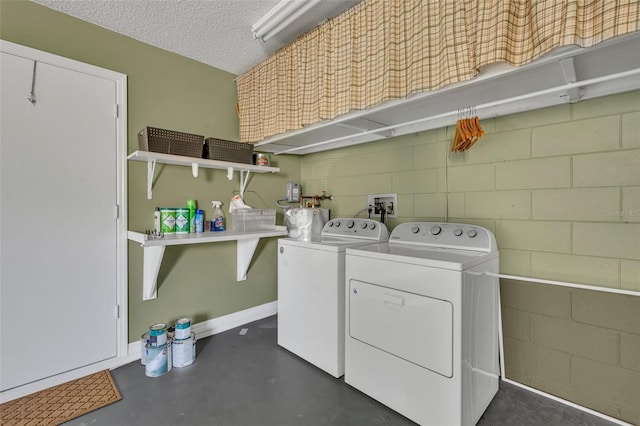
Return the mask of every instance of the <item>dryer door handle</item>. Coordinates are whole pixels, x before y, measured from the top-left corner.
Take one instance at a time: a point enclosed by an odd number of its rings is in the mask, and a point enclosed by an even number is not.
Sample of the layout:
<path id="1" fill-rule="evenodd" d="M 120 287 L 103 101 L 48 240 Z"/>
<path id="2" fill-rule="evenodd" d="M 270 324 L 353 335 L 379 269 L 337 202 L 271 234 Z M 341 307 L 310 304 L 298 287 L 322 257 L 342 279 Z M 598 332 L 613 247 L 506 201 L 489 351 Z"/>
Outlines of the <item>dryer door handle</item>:
<path id="1" fill-rule="evenodd" d="M 383 299 L 385 306 L 386 306 L 393 309 L 396 308 L 396 309 L 401 307 L 405 305 L 405 300 L 404 296 L 388 293 L 384 292 L 386 293 L 383 293 Z"/>

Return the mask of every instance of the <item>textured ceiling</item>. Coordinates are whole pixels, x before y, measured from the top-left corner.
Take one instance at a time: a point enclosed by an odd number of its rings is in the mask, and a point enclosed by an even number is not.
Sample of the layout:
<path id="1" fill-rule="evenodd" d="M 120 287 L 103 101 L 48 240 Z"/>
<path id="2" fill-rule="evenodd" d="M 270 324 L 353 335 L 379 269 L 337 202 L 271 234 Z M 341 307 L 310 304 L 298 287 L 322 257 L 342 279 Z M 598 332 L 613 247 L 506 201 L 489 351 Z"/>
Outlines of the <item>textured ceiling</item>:
<path id="1" fill-rule="evenodd" d="M 278 0 L 32 0 L 47 7 L 95 24 L 154 46 L 164 49 L 238 75 L 249 69 L 324 20 L 333 17 L 361 0 L 323 0 L 296 23 L 274 38 L 264 42 L 254 39 L 251 33 L 251 26 L 280 1 Z"/>

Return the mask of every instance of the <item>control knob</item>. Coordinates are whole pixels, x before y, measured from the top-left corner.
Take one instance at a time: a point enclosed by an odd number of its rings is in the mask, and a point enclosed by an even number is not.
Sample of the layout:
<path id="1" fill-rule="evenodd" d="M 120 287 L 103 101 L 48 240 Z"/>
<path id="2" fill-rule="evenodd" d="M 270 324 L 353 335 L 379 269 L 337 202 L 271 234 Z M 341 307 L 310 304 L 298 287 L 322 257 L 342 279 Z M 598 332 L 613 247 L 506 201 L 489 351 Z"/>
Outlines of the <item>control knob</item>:
<path id="1" fill-rule="evenodd" d="M 467 232 L 468 237 L 473 238 L 477 236 L 477 231 L 474 229 L 472 229 Z"/>
<path id="2" fill-rule="evenodd" d="M 375 223 L 371 223 L 369 226 L 369 227 L 371 230 L 375 230 L 376 229 L 376 225 Z"/>
<path id="3" fill-rule="evenodd" d="M 440 226 L 436 225 L 433 225 L 430 230 L 431 234 L 435 236 L 440 234 L 442 230 Z"/>
<path id="4" fill-rule="evenodd" d="M 341 224 L 340 221 L 336 221 L 335 224 L 336 227 L 340 227 Z"/>
<path id="5" fill-rule="evenodd" d="M 362 223 L 361 226 L 361 227 L 363 230 L 367 228 L 367 224 L 366 223 Z"/>
<path id="6" fill-rule="evenodd" d="M 460 228 L 456 228 L 454 231 L 454 235 L 457 236 L 461 236 L 463 234 L 463 230 Z"/>
<path id="7" fill-rule="evenodd" d="M 417 226 L 413 226 L 411 229 L 411 232 L 415 234 L 417 234 L 420 230 L 421 229 Z"/>
<path id="8" fill-rule="evenodd" d="M 349 220 L 347 223 L 347 227 L 349 228 L 353 228 L 355 224 L 353 220 Z"/>

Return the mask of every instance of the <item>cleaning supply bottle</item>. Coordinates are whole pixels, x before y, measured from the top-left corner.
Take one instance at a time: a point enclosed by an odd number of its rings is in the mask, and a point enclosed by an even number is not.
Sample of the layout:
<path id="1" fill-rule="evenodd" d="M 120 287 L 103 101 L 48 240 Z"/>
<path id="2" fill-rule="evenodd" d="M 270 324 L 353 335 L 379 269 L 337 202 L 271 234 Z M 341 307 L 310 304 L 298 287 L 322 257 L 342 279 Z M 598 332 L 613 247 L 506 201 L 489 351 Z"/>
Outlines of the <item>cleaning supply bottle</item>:
<path id="1" fill-rule="evenodd" d="M 195 233 L 196 231 L 196 222 L 195 224 L 196 216 L 196 200 L 194 199 L 189 199 L 187 202 L 187 206 L 189 210 L 189 232 L 191 233 Z"/>
<path id="2" fill-rule="evenodd" d="M 225 231 L 225 221 L 223 212 L 221 208 L 222 203 L 219 201 L 212 201 L 212 205 L 214 209 L 212 218 L 211 223 L 211 231 L 217 232 L 218 231 Z"/>

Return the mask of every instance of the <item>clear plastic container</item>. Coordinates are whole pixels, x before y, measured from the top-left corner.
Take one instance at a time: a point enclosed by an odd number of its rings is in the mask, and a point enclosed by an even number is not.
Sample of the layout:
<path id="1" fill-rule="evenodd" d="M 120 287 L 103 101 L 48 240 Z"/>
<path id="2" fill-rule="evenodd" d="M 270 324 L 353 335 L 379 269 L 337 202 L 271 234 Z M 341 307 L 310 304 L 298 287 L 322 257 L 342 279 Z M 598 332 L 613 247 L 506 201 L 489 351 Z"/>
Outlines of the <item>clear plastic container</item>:
<path id="1" fill-rule="evenodd" d="M 275 209 L 240 209 L 232 212 L 233 230 L 242 232 L 266 230 L 275 230 L 275 219 L 276 213 Z"/>

